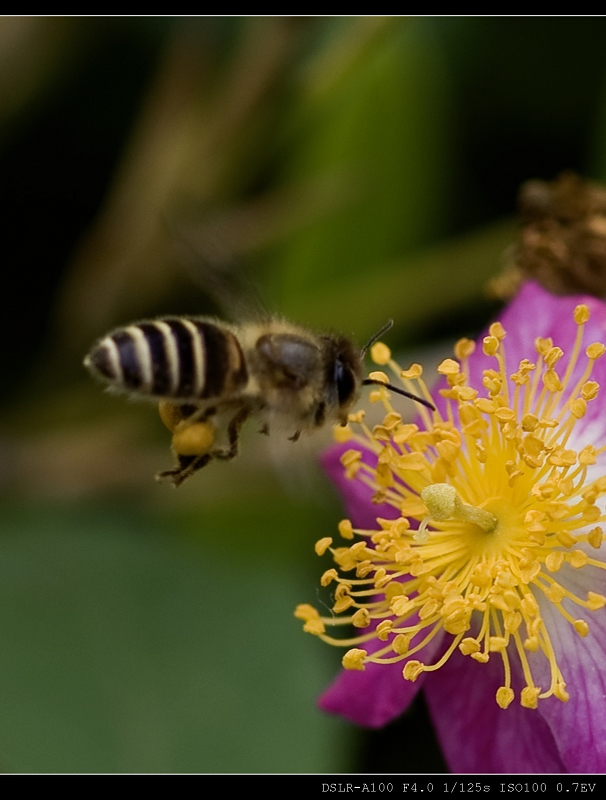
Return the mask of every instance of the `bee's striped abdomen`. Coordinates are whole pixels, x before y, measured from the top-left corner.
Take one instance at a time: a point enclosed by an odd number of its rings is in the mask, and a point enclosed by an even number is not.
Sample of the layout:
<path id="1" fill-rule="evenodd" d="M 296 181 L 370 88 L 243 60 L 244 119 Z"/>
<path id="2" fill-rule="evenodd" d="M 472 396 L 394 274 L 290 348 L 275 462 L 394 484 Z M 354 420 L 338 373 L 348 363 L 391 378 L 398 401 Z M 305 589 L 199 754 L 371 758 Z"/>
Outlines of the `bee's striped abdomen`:
<path id="1" fill-rule="evenodd" d="M 240 391 L 247 383 L 248 375 L 242 351 L 235 335 L 230 331 L 215 324 L 198 319 L 182 317 L 161 319 L 134 324 L 113 332 L 100 341 L 85 359 L 85 364 L 91 371 L 117 388 L 141 394 L 179 399 L 201 399 L 219 397 Z"/>

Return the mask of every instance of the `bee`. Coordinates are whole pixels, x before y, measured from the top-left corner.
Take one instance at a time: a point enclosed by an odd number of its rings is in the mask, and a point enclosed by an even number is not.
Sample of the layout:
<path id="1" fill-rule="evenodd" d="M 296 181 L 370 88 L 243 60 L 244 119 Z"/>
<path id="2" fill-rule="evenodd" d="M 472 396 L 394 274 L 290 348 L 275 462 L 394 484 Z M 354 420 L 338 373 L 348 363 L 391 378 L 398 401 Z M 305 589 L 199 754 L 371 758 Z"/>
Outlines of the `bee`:
<path id="1" fill-rule="evenodd" d="M 111 389 L 158 401 L 161 418 L 173 434 L 172 448 L 177 461 L 174 468 L 156 475 L 157 480 L 169 479 L 176 486 L 214 459 L 230 460 L 237 455 L 241 427 L 254 414 L 261 422 L 260 432 L 268 434 L 273 426 L 288 430 L 292 441 L 298 440 L 302 432 L 312 431 L 330 423 L 347 424 L 348 415 L 363 385 L 380 384 L 432 409 L 431 403 L 404 390 L 362 375 L 364 356 L 372 344 L 393 325 L 391 320 L 360 349 L 346 336 L 315 333 L 280 319 L 234 325 L 209 317 L 181 316 L 142 321 L 114 330 L 97 342 L 84 360 L 85 367 Z M 227 442 L 216 444 L 216 434 L 223 418 Z"/>

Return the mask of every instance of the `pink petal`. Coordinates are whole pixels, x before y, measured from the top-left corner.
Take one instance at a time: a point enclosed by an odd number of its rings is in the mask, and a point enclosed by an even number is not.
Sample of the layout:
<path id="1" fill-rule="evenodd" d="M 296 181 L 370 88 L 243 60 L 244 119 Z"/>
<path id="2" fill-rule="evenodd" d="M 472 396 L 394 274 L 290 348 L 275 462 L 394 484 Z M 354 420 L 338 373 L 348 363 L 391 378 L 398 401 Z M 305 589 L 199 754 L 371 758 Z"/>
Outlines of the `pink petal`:
<path id="1" fill-rule="evenodd" d="M 397 717 L 406 710 L 423 684 L 424 674 L 414 683 L 404 679 L 402 673 L 405 661 L 387 665 L 367 664 L 365 671 L 342 670 L 338 677 L 320 699 L 319 704 L 324 710 L 340 715 L 359 725 L 375 728 L 382 727 Z M 437 635 L 431 643 L 414 657 L 429 663 L 435 660 L 444 649 L 444 637 Z M 375 641 L 364 645 L 369 652 L 380 648 L 384 643 Z"/>
<path id="2" fill-rule="evenodd" d="M 586 365 L 585 348 L 595 341 L 606 342 L 606 303 L 587 295 L 556 297 L 545 291 L 537 284 L 529 282 L 525 284 L 513 302 L 497 316 L 507 333 L 504 342 L 507 374 L 515 372 L 521 359 L 526 358 L 535 362 L 538 357 L 533 343 L 537 337 L 552 338 L 554 344 L 565 352 L 555 369 L 562 378 L 573 350 L 577 329 L 573 319 L 573 313 L 576 306 L 583 303 L 589 307 L 590 319 L 585 325 L 581 355 L 573 372 L 569 384 L 572 389 L 583 373 Z M 589 402 L 587 413 L 575 426 L 575 447 L 578 440 L 587 443 L 598 443 L 606 440 L 606 416 L 602 412 L 601 396 Z M 496 358 L 484 355 L 481 346 L 484 333 L 478 340 L 476 350 L 469 359 L 470 385 L 482 387 L 482 371 L 488 368 L 497 369 Z M 595 362 L 591 379 L 599 382 L 606 392 L 606 355 Z"/>
<path id="3" fill-rule="evenodd" d="M 587 637 L 581 638 L 568 622 L 564 620 L 555 607 L 547 602 L 541 604 L 541 610 L 557 656 L 557 662 L 566 681 L 570 700 L 566 703 L 549 700 L 539 702 L 539 711 L 549 726 L 557 743 L 561 758 L 568 771 L 586 773 L 606 772 L 606 676 L 604 666 L 606 662 L 606 613 L 604 609 L 593 612 L 585 611 L 563 601 L 574 617 L 585 619 L 589 624 L 590 631 Z M 561 572 L 566 574 L 562 579 L 563 585 L 584 599 L 588 590 L 606 593 L 606 578 L 603 571 L 586 567 L 581 570 L 574 570 L 566 564 Z M 537 684 L 547 687 L 547 678 L 543 664 L 542 675 L 538 675 Z"/>
<path id="4" fill-rule="evenodd" d="M 359 725 L 372 728 L 380 728 L 387 724 L 406 710 L 421 687 L 422 679 L 414 683 L 404 680 L 401 663 L 388 665 L 369 664 L 363 672 L 343 670 L 329 688 L 324 692 L 319 701 L 319 706 L 324 710 L 341 716 Z"/>
<path id="5" fill-rule="evenodd" d="M 507 709 L 501 709 L 496 703 L 495 694 L 502 681 L 502 662 L 495 653 L 487 664 L 480 664 L 456 652 L 439 671 L 426 675 L 425 692 L 430 712 L 446 761 L 453 772 L 470 773 L 479 771 L 489 773 L 560 773 L 568 771 L 559 755 L 554 735 L 538 711 L 520 707 L 518 696 Z M 544 704 L 563 704 L 554 698 L 539 701 L 539 708 Z"/>

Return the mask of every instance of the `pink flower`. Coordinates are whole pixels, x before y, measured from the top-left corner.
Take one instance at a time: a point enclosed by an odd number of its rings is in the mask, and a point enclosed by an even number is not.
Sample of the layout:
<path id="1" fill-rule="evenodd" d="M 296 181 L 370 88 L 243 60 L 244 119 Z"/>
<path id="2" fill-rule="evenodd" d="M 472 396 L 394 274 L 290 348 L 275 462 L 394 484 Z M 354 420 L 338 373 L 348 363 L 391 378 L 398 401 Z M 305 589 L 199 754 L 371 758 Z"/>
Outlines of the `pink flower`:
<path id="1" fill-rule="evenodd" d="M 527 284 L 475 349 L 469 339 L 456 343 L 455 357 L 440 364 L 441 389 L 433 394 L 435 413 L 421 408 L 417 425 L 403 424 L 387 389 L 379 388 L 370 399 L 385 406 L 384 422 L 370 430 L 362 412 L 352 415 L 352 427 L 339 434 L 340 443 L 325 454 L 324 466 L 342 492 L 349 517 L 339 527 L 345 547 L 324 538 L 315 546 L 319 556 L 330 550 L 337 565 L 323 574 L 321 583 L 334 589 L 333 615 L 324 616 L 307 604 L 296 609 L 307 630 L 330 643 L 347 645 L 343 672 L 321 698 L 321 707 L 364 726 L 381 727 L 402 713 L 422 687 L 448 764 L 456 772 L 605 772 L 606 768 L 606 581 L 602 528 L 606 490 L 606 413 L 598 391 L 606 376 L 606 305 L 593 298 L 553 297 L 535 284 Z M 407 390 L 430 397 L 417 364 L 403 373 L 383 345 L 375 345 L 372 358 L 396 372 Z M 352 622 L 355 634 L 345 640 L 327 634 L 331 627 L 347 636 Z"/>

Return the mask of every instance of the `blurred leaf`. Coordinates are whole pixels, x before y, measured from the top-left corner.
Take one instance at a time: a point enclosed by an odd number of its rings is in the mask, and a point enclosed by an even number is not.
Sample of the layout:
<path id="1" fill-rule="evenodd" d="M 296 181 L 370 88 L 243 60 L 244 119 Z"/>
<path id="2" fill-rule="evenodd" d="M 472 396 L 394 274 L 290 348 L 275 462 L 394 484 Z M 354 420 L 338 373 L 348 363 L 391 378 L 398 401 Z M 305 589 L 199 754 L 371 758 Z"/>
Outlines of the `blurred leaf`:
<path id="1" fill-rule="evenodd" d="M 391 317 L 399 331 L 410 336 L 416 326 L 425 326 L 445 312 L 451 313 L 471 302 L 483 299 L 484 288 L 488 280 L 498 273 L 503 254 L 515 239 L 516 231 L 513 221 L 506 221 L 421 251 L 396 262 L 385 262 L 349 281 L 330 280 L 328 276 L 315 287 L 309 287 L 303 298 L 295 294 L 288 303 L 295 318 L 305 316 L 305 323 L 324 327 L 328 321 L 333 328 L 347 332 L 354 329 L 359 342 L 378 329 Z"/>
<path id="2" fill-rule="evenodd" d="M 423 20 L 396 19 L 386 20 L 381 28 L 369 19 L 347 20 L 348 26 L 373 26 L 374 37 L 365 47 L 361 56 L 335 80 L 329 70 L 335 68 L 332 60 L 324 59 L 327 75 L 310 68 L 310 81 L 302 83 L 303 102 L 295 110 L 292 135 L 298 143 L 287 171 L 288 179 L 299 183 L 312 176 L 336 176 L 342 180 L 341 207 L 291 237 L 274 255 L 280 263 L 280 310 L 290 314 L 312 305 L 311 297 L 318 286 L 331 282 L 350 284 L 369 274 L 378 266 L 428 241 L 441 228 L 444 197 L 449 181 L 448 82 L 430 26 Z M 327 43 L 326 48 L 339 46 L 339 40 Z M 360 312 L 351 308 L 352 320 Z M 322 77 L 328 88 L 321 92 Z"/>
<path id="3" fill-rule="evenodd" d="M 198 552 L 148 519 L 117 511 L 41 509 L 37 511 L 5 511 L 0 550 L 0 685 L 0 765 L 10 772 L 260 772 L 336 771 L 343 768 L 344 727 L 313 709 L 313 698 L 329 678 L 329 664 L 293 618 L 293 608 L 306 594 L 295 570 L 273 568 L 250 555 L 242 560 L 207 541 Z"/>

